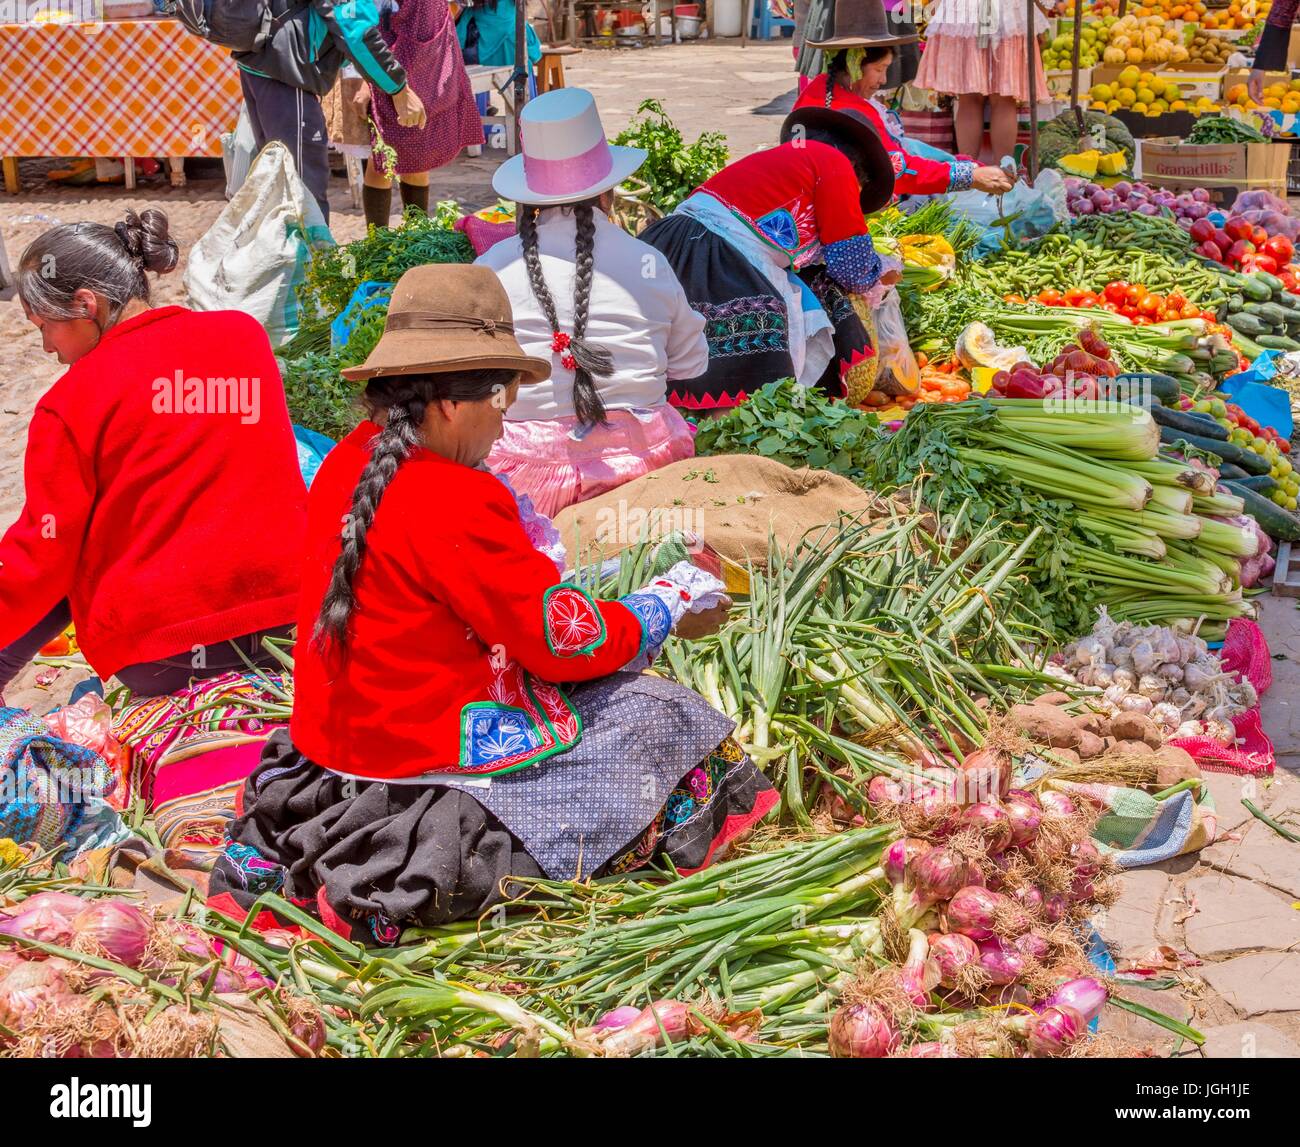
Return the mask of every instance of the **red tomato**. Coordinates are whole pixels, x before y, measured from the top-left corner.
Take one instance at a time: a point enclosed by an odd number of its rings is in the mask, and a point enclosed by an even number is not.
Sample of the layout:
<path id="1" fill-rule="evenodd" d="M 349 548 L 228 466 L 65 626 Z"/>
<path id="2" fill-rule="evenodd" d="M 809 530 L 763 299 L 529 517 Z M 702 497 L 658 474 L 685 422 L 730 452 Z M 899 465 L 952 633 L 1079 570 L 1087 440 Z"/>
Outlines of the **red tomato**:
<path id="1" fill-rule="evenodd" d="M 1267 241 L 1269 236 L 1266 230 L 1261 226 L 1255 226 L 1252 231 L 1250 236 L 1250 240 L 1257 248 L 1263 246 Z"/>
<path id="2" fill-rule="evenodd" d="M 1259 253 L 1254 258 L 1254 266 L 1256 270 L 1271 274 L 1275 274 L 1278 268 L 1277 262 L 1273 257 L 1263 253 Z"/>
<path id="3" fill-rule="evenodd" d="M 1127 304 L 1119 308 L 1119 313 L 1132 321 L 1138 317 L 1138 311 L 1135 306 Z"/>
<path id="4" fill-rule="evenodd" d="M 1206 312 L 1203 312 L 1190 302 L 1184 302 L 1179 311 L 1179 317 L 1183 319 L 1188 319 L 1201 317 L 1205 317 Z"/>
<path id="5" fill-rule="evenodd" d="M 1283 453 L 1288 455 L 1291 451 L 1291 444 L 1288 439 L 1279 437 L 1277 441 L 1278 448 Z"/>
<path id="6" fill-rule="evenodd" d="M 1264 245 L 1264 252 L 1276 260 L 1281 269 L 1291 262 L 1294 252 L 1294 247 L 1290 239 L 1283 235 L 1276 235 L 1269 238 Z"/>
<path id="7" fill-rule="evenodd" d="M 1187 302 L 1186 297 L 1178 291 L 1174 291 L 1169 293 L 1166 300 L 1169 306 L 1181 309 Z"/>
<path id="8" fill-rule="evenodd" d="M 1104 309 L 1112 313 L 1121 313 L 1121 309 L 1115 302 L 1107 301 L 1102 304 Z"/>
<path id="9" fill-rule="evenodd" d="M 1037 297 L 1038 302 L 1045 305 L 1054 306 L 1060 306 L 1063 298 L 1061 291 L 1053 289 L 1047 289 L 1040 292 Z"/>
<path id="10" fill-rule="evenodd" d="M 1153 316 L 1159 313 L 1163 301 L 1161 297 L 1157 295 L 1147 295 L 1138 303 L 1138 308 L 1141 314 L 1145 316 Z"/>
<path id="11" fill-rule="evenodd" d="M 1122 304 L 1125 300 L 1126 296 L 1126 292 L 1130 285 L 1127 281 L 1120 280 L 1109 283 L 1104 289 L 1104 294 L 1107 301 L 1117 304 Z"/>
<path id="12" fill-rule="evenodd" d="M 1223 228 L 1224 232 L 1233 240 L 1250 240 L 1254 230 L 1253 225 L 1240 216 L 1234 216 L 1226 221 Z"/>
<path id="13" fill-rule="evenodd" d="M 1139 284 L 1130 284 L 1125 291 L 1125 301 L 1131 306 L 1137 306 L 1148 293 L 1145 287 Z"/>

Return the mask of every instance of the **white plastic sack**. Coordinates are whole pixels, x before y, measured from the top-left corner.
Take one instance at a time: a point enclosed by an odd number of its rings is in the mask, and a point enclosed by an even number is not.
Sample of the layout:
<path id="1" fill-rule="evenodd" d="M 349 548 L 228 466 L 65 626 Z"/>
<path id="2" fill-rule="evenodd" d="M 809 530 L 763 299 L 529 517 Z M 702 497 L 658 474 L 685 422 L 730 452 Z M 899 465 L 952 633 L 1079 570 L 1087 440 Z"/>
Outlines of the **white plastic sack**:
<path id="1" fill-rule="evenodd" d="M 879 359 L 876 389 L 882 389 L 881 383 L 891 376 L 904 386 L 906 393 L 914 392 L 919 384 L 920 369 L 910 346 L 897 292 L 891 289 L 875 310 L 873 317 L 875 323 L 877 338 L 876 352 Z"/>
<path id="2" fill-rule="evenodd" d="M 297 175 L 291 155 L 283 143 L 271 142 L 255 157 L 243 185 L 191 251 L 183 278 L 191 307 L 198 310 L 244 310 L 263 324 L 274 347 L 280 346 L 295 333 L 298 323 L 297 284 L 303 279 L 313 246 L 334 244 L 317 203 Z"/>
<path id="3" fill-rule="evenodd" d="M 256 141 L 246 105 L 241 105 L 241 110 L 234 132 L 223 134 L 220 138 L 226 181 L 225 197 L 229 200 L 235 195 L 245 180 L 256 150 Z"/>

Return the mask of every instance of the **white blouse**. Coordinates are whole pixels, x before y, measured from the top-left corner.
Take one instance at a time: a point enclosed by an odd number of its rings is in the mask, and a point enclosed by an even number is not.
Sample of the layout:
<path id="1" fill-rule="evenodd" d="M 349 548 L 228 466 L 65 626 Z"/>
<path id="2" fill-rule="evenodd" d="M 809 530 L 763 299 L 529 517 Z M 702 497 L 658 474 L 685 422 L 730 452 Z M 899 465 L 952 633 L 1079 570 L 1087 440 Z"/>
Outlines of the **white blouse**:
<path id="1" fill-rule="evenodd" d="M 597 211 L 595 217 L 594 270 L 588 310 L 587 340 L 610 350 L 615 370 L 610 378 L 594 380 L 608 410 L 651 409 L 665 404 L 669 380 L 693 379 L 707 370 L 708 356 L 704 318 L 691 308 L 669 263 L 659 251 L 635 238 Z M 560 353 L 552 350 L 553 331 L 532 291 L 518 235 L 494 245 L 475 262 L 496 271 L 511 301 L 517 339 L 526 354 L 551 360 L 552 372 L 549 380 L 522 386 L 506 417 L 512 421 L 573 416 L 573 372 L 561 366 Z M 543 271 L 563 333 L 573 334 L 575 220 L 571 211 L 548 207 L 539 217 L 538 244 Z"/>

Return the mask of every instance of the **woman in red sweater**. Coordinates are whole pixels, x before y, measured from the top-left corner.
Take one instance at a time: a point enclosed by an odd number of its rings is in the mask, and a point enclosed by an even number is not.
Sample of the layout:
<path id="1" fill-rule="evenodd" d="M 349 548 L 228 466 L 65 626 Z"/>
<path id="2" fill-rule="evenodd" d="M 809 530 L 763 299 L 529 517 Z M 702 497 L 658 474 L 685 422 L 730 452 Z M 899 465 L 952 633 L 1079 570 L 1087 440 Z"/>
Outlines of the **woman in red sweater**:
<path id="1" fill-rule="evenodd" d="M 297 558 L 305 525 L 306 494 L 278 368 L 265 333 L 251 316 L 238 312 L 195 313 L 177 306 L 150 308 L 147 271 L 169 272 L 179 254 L 162 212 L 149 210 L 112 227 L 85 223 L 53 227 L 27 247 L 16 269 L 18 293 L 28 317 L 41 331 L 45 348 L 69 368 L 39 400 L 31 420 L 25 463 L 26 506 L 0 542 L 0 689 L 47 643 L 74 622 L 80 647 L 100 678 L 115 675 L 136 694 L 157 695 L 184 688 L 190 680 L 244 665 L 231 642 L 248 654 L 262 657 L 261 636 L 291 625 L 298 587 Z"/>
<path id="2" fill-rule="evenodd" d="M 243 806 L 209 889 L 219 906 L 227 895 L 246 908 L 267 889 L 314 904 L 332 927 L 392 943 L 404 928 L 476 915 L 522 889 L 508 877 L 578 878 L 637 867 L 662 852 L 683 872 L 700 867 L 777 802 L 776 794 L 729 735 L 734 724 L 693 692 L 663 678 L 640 674 L 672 631 L 686 637 L 716 630 L 727 604 L 719 581 L 684 561 L 621 601 L 598 601 L 585 586 L 563 580 L 555 560 L 533 547 L 510 489 L 483 466 L 518 388 L 548 376 L 550 361 L 525 356 L 515 338 L 508 296 L 491 270 L 480 266 L 430 265 L 408 271 L 395 287 L 383 337 L 365 364 L 346 374 L 367 382 L 364 399 L 372 415 L 323 462 L 310 492 L 291 726 L 274 734 L 244 790 Z"/>
<path id="3" fill-rule="evenodd" d="M 666 217 L 649 226 L 640 237 L 663 253 L 682 285 L 691 308 L 704 316 L 710 361 L 704 375 L 675 383 L 668 401 L 685 409 L 712 411 L 737 405 L 763 385 L 788 376 L 807 387 L 820 385 L 835 397 L 844 393 L 843 376 L 857 362 L 874 354 L 868 334 L 849 298 L 898 277 L 898 269 L 883 270 L 864 217 L 889 203 L 895 183 L 891 164 L 876 132 L 860 112 L 800 107 L 783 122 L 780 145 L 742 157 L 715 174 Z"/>

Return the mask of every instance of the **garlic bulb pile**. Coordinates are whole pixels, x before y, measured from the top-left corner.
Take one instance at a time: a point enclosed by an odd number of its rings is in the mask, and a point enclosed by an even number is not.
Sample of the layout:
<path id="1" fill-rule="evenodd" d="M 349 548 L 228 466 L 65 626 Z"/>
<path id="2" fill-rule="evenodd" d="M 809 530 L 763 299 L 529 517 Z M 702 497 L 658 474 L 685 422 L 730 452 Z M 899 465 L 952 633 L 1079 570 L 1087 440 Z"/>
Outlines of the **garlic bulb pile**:
<path id="1" fill-rule="evenodd" d="M 1236 735 L 1230 718 L 1255 706 L 1258 696 L 1249 681 L 1224 672 L 1220 661 L 1202 639 L 1161 626 L 1139 626 L 1127 621 L 1116 623 L 1103 607 L 1093 632 L 1064 648 L 1058 665 L 1077 683 L 1102 690 L 1091 702 L 1112 718 L 1125 710 L 1146 713 L 1168 737 L 1208 736 L 1223 744 L 1232 744 Z"/>

